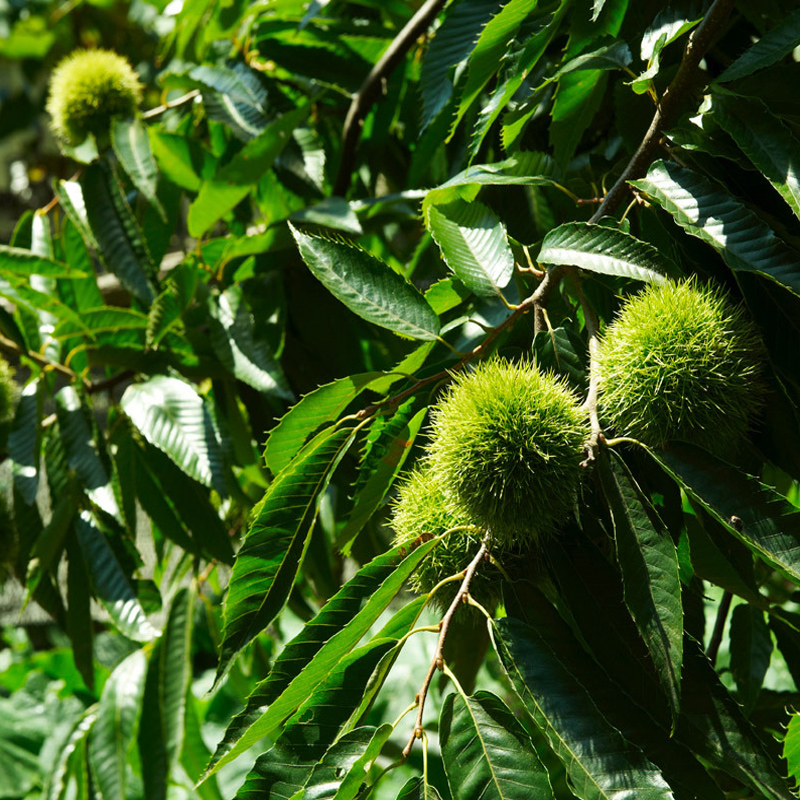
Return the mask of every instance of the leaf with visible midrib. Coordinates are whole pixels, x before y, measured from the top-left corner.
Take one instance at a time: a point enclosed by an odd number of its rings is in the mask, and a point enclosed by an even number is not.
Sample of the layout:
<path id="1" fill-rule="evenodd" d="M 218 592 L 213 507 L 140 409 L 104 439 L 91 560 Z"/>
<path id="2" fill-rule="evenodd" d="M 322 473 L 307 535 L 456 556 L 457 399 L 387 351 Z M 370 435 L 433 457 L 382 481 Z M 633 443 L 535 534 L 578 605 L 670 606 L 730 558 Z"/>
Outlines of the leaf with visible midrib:
<path id="1" fill-rule="evenodd" d="M 537 260 L 544 264 L 576 266 L 589 271 L 655 283 L 663 282 L 667 275 L 674 271 L 674 266 L 653 246 L 617 229 L 591 223 L 569 222 L 551 230 L 544 238 Z"/>
<path id="2" fill-rule="evenodd" d="M 781 239 L 753 212 L 725 191 L 720 185 L 697 173 L 669 162 L 659 161 L 651 165 L 646 178 L 629 182 L 671 214 L 677 223 L 688 233 L 704 241 L 715 249 L 732 270 L 755 272 L 762 274 L 800 296 L 800 255 Z"/>
<path id="3" fill-rule="evenodd" d="M 472 698 L 456 693 L 448 695 L 442 707 L 439 732 L 443 761 L 452 794 L 458 800 L 552 800 L 552 791 L 547 774 L 534 749 L 530 739 L 512 713 L 500 699 L 488 692 L 478 692 Z"/>
<path id="4" fill-rule="evenodd" d="M 693 497 L 734 535 L 755 553 L 800 586 L 800 511 L 778 493 L 755 478 L 742 472 L 698 447 L 683 443 L 671 443 L 668 450 L 652 452 L 655 458 L 689 495 Z M 738 518 L 740 523 L 732 524 L 732 518 Z"/>
<path id="5" fill-rule="evenodd" d="M 96 721 L 90 733 L 88 753 L 93 775 L 104 800 L 127 800 L 126 779 L 128 764 L 128 749 L 139 710 L 145 677 L 146 659 L 143 650 L 136 650 L 117 666 L 105 684 L 98 708 Z"/>
<path id="6" fill-rule="evenodd" d="M 162 375 L 157 375 L 142 383 L 134 384 L 127 388 L 120 402 L 121 407 L 148 441 L 164 452 L 191 477 L 207 486 L 215 488 L 225 496 L 222 453 L 210 416 L 204 407 L 203 401 L 191 385 L 179 379 Z"/>
<path id="7" fill-rule="evenodd" d="M 458 200 L 443 206 L 431 206 L 428 210 L 427 223 L 433 237 L 441 250 L 444 260 L 457 277 L 469 288 L 478 295 L 488 297 L 500 295 L 511 279 L 514 269 L 514 258 L 508 243 L 505 228 L 495 213 L 478 201 L 467 202 Z"/>
<path id="8" fill-rule="evenodd" d="M 397 564 L 401 548 L 394 548 L 366 565 L 352 578 L 338 592 L 283 650 L 276 660 L 269 675 L 259 683 L 248 698 L 245 709 L 234 718 L 204 774 L 204 779 L 235 758 L 259 739 L 271 732 L 309 696 L 314 688 L 373 625 L 419 563 L 438 542 L 433 540 L 420 546 Z"/>
<path id="9" fill-rule="evenodd" d="M 323 431 L 274 481 L 253 513 L 253 521 L 236 556 L 224 606 L 225 623 L 219 664 L 215 684 L 219 682 L 238 653 L 273 620 L 286 603 L 303 559 L 316 516 L 318 500 L 336 466 L 354 438 L 354 430 L 346 427 L 333 431 Z"/>
<path id="10" fill-rule="evenodd" d="M 417 289 L 389 266 L 363 250 L 331 240 L 305 234 L 290 225 L 302 257 L 311 271 L 329 291 L 352 311 L 364 319 L 398 334 L 421 340 L 433 340 L 437 338 L 440 328 L 438 316 Z"/>
<path id="11" fill-rule="evenodd" d="M 157 195 L 158 170 L 151 149 L 147 131 L 139 118 L 135 117 L 131 119 L 113 118 L 111 128 L 111 140 L 113 149 L 120 163 L 137 188 L 166 223 L 166 213 Z"/>
<path id="12" fill-rule="evenodd" d="M 534 630 L 517 619 L 505 618 L 493 624 L 493 637 L 504 668 L 524 706 L 565 766 L 571 786 L 582 800 L 610 800 L 634 795 L 639 800 L 672 800 L 672 792 L 657 768 L 615 728 L 608 723 L 582 685 L 576 680 L 543 638 Z"/>
<path id="13" fill-rule="evenodd" d="M 611 464 L 603 457 L 598 465 L 601 481 L 612 515 L 618 559 L 622 574 L 625 602 L 653 659 L 657 675 L 665 690 L 669 702 L 674 731 L 680 708 L 681 672 L 683 653 L 683 614 L 681 588 L 676 550 L 668 531 L 621 459 L 611 454 Z"/>

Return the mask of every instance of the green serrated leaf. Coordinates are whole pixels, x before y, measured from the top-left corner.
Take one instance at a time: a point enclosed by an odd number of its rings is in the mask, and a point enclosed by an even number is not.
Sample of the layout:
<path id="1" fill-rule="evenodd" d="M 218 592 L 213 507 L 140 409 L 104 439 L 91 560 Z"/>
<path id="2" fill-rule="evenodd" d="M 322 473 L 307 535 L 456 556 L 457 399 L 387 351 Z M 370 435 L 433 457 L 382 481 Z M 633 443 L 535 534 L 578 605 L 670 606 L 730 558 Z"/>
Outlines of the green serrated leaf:
<path id="1" fill-rule="evenodd" d="M 683 612 L 677 553 L 668 530 L 624 463 L 612 454 L 610 465 L 603 458 L 598 466 L 602 485 L 610 508 L 614 526 L 617 555 L 622 575 L 625 602 L 647 647 L 669 702 L 674 731 L 680 709 L 681 673 L 683 654 Z"/>
<path id="2" fill-rule="evenodd" d="M 97 712 L 97 718 L 89 737 L 88 757 L 94 779 L 104 800 L 128 800 L 127 786 L 128 750 L 131 744 L 138 714 L 145 680 L 146 660 L 143 650 L 136 650 L 117 666 L 105 684 Z"/>
<path id="3" fill-rule="evenodd" d="M 207 769 L 204 778 L 212 774 L 243 752 L 256 741 L 275 729 L 288 715 L 293 713 L 335 665 L 352 649 L 399 591 L 413 570 L 435 544 L 435 540 L 424 544 L 405 557 L 399 565 L 401 548 L 396 548 L 380 556 L 365 566 L 343 587 L 284 649 L 276 661 L 270 674 L 257 686 L 248 699 L 245 710 L 234 718 Z M 406 624 L 413 624 L 414 616 Z"/>
<path id="4" fill-rule="evenodd" d="M 84 406 L 72 385 L 63 388 L 56 395 L 56 413 L 68 463 L 83 484 L 90 499 L 101 509 L 116 519 L 121 519 L 121 513 L 115 497 L 108 468 L 101 458 L 95 443 L 90 410 Z"/>
<path id="5" fill-rule="evenodd" d="M 421 68 L 419 85 L 422 102 L 421 130 L 424 131 L 447 104 L 453 92 L 453 85 L 448 76 L 449 71 L 465 59 L 475 47 L 477 39 L 482 29 L 496 11 L 499 3 L 495 0 L 464 0 L 452 8 L 438 29 L 426 52 Z"/>
<path id="6" fill-rule="evenodd" d="M 190 384 L 176 378 L 161 375 L 157 375 L 144 382 L 131 385 L 125 391 L 120 402 L 121 408 L 149 442 L 164 452 L 191 477 L 225 495 L 222 454 L 217 432 L 201 398 Z"/>
<path id="7" fill-rule="evenodd" d="M 653 246 L 617 229 L 590 223 L 570 222 L 553 229 L 544 238 L 538 259 L 541 263 L 555 265 L 573 265 L 589 271 L 655 283 L 663 282 L 666 276 L 674 271 L 674 266 Z"/>
<path id="8" fill-rule="evenodd" d="M 39 472 L 41 453 L 41 431 L 39 426 L 42 414 L 43 397 L 40 389 L 41 385 L 40 380 L 34 380 L 25 386 L 21 392 L 7 441 L 7 449 L 12 467 L 15 489 L 29 506 L 35 501 L 39 484 Z"/>
<path id="9" fill-rule="evenodd" d="M 514 39 L 520 27 L 526 18 L 536 6 L 536 0 L 509 0 L 483 27 L 477 42 L 469 58 L 466 84 L 462 93 L 451 128 L 450 137 L 458 125 L 490 79 L 496 72 L 510 44 Z"/>
<path id="10" fill-rule="evenodd" d="M 396 800 L 442 800 L 441 795 L 437 789 L 426 780 L 423 776 L 419 778 L 410 778 L 397 796 Z"/>
<path id="11" fill-rule="evenodd" d="M 364 465 L 371 473 L 355 495 L 353 509 L 344 527 L 337 535 L 335 545 L 347 556 L 350 552 L 350 545 L 366 523 L 383 501 L 396 476 L 402 468 L 427 414 L 427 407 L 420 410 L 412 419 L 405 423 L 394 437 L 386 450 L 377 462 L 369 462 Z"/>
<path id="12" fill-rule="evenodd" d="M 289 111 L 270 123 L 257 137 L 253 139 L 229 162 L 219 169 L 215 177 L 204 181 L 195 200 L 190 207 L 188 217 L 189 234 L 199 238 L 220 219 L 245 198 L 275 161 L 291 138 L 291 132 L 309 114 L 310 106 L 302 106 Z"/>
<path id="13" fill-rule="evenodd" d="M 14 276 L 27 277 L 35 275 L 51 278 L 75 278 L 86 277 L 86 273 L 73 267 L 69 264 L 56 261 L 50 256 L 39 255 L 29 250 L 0 244 L 0 270 L 6 280 L 11 280 Z"/>
<path id="14" fill-rule="evenodd" d="M 756 98 L 747 98 L 718 93 L 711 95 L 709 115 L 731 136 L 738 146 L 782 196 L 796 216 L 800 218 L 800 141 L 782 121 L 771 113 L 765 104 Z"/>
<path id="15" fill-rule="evenodd" d="M 514 269 L 514 258 L 508 243 L 505 227 L 493 211 L 475 200 L 469 203 L 458 200 L 443 206 L 429 206 L 427 214 L 427 224 L 432 235 L 441 250 L 443 259 L 459 279 L 477 295 L 488 297 L 501 295 L 501 291 L 510 282 Z"/>
<path id="16" fill-rule="evenodd" d="M 290 226 L 301 255 L 311 271 L 329 291 L 355 313 L 366 320 L 401 335 L 421 340 L 435 340 L 441 328 L 438 317 L 415 287 L 388 266 L 363 250 L 335 241 L 305 234 Z"/>
<path id="17" fill-rule="evenodd" d="M 532 742 L 512 713 L 498 697 L 487 692 L 479 692 L 470 698 L 457 693 L 448 695 L 442 707 L 439 730 L 444 765 L 453 797 L 462 800 L 549 800 L 553 797 L 548 776 L 535 751 Z"/>
<path id="18" fill-rule="evenodd" d="M 120 633 L 134 641 L 149 642 L 160 634 L 150 623 L 127 577 L 109 544 L 90 513 L 83 510 L 76 521 L 75 527 L 88 571 L 91 577 L 95 595 L 107 611 Z"/>
<path id="19" fill-rule="evenodd" d="M 743 707 L 745 714 L 749 716 L 757 701 L 771 658 L 773 647 L 772 641 L 763 610 L 757 609 L 745 604 L 740 604 L 735 607 L 731 616 L 730 639 L 730 668 L 737 687 L 737 696 Z"/>
<path id="20" fill-rule="evenodd" d="M 786 760 L 788 769 L 789 777 L 794 779 L 797 783 L 800 779 L 800 714 L 794 713 L 791 718 L 788 725 L 783 745 L 783 756 Z"/>
<path id="21" fill-rule="evenodd" d="M 162 800 L 166 799 L 170 773 L 182 749 L 187 695 L 192 674 L 191 645 L 193 621 L 192 608 L 193 595 L 186 587 L 178 590 L 172 602 L 164 630 L 151 655 L 146 678 L 138 735 L 139 752 L 141 757 L 143 781 L 147 800 Z"/>
<path id="22" fill-rule="evenodd" d="M 731 64 L 725 70 L 716 80 L 721 83 L 736 80 L 771 65 L 790 53 L 800 42 L 800 10 L 796 10 L 775 25 Z"/>
<path id="23" fill-rule="evenodd" d="M 350 403 L 373 381 L 381 377 L 379 373 L 366 373 L 339 379 L 319 387 L 303 397 L 284 415 L 272 430 L 266 444 L 265 457 L 267 465 L 274 475 L 278 475 L 290 462 L 308 440 L 325 424 L 335 421 Z"/>
<path id="24" fill-rule="evenodd" d="M 217 683 L 240 651 L 273 620 L 286 603 L 305 554 L 316 517 L 319 499 L 336 467 L 354 438 L 354 430 L 346 427 L 333 431 L 325 431 L 307 445 L 303 452 L 276 478 L 253 513 L 253 522 L 237 554 L 224 607 L 225 624 L 217 677 Z"/>
<path id="25" fill-rule="evenodd" d="M 80 183 L 88 221 L 104 261 L 109 270 L 117 276 L 123 286 L 145 305 L 149 305 L 157 294 L 154 279 L 154 269 L 140 229 L 126 201 L 117 178 L 110 167 L 103 162 L 97 162 L 87 166 L 81 176 Z"/>
<path id="26" fill-rule="evenodd" d="M 697 447 L 682 443 L 671 443 L 669 451 L 655 451 L 653 456 L 681 486 L 684 490 L 751 550 L 794 582 L 800 585 L 800 511 L 779 494 L 759 481 Z"/>
<path id="27" fill-rule="evenodd" d="M 576 680 L 543 638 L 534 630 L 518 620 L 508 618 L 497 621 L 492 628 L 494 641 L 504 668 L 524 706 L 566 768 L 571 789 L 583 800 L 602 800 L 624 796 L 635 787 L 637 800 L 659 799 L 672 800 L 672 792 L 659 771 L 638 748 L 627 742 L 619 731 L 610 725 L 594 704 L 584 688 Z"/>
<path id="28" fill-rule="evenodd" d="M 800 255 L 777 236 L 759 217 L 730 195 L 718 184 L 699 174 L 670 162 L 658 161 L 651 166 L 645 179 L 630 182 L 672 215 L 675 220 L 687 233 L 704 241 L 715 249 L 732 270 L 758 272 L 783 286 L 800 296 Z"/>
<path id="29" fill-rule="evenodd" d="M 220 360 L 236 378 L 266 394 L 283 400 L 292 401 L 294 397 L 280 364 L 265 341 L 256 338 L 252 314 L 247 306 L 240 286 L 231 286 L 208 304 L 211 316 L 211 341 L 215 352 Z"/>
<path id="30" fill-rule="evenodd" d="M 147 131 L 139 116 L 128 119 L 114 118 L 110 130 L 112 146 L 120 164 L 130 178 L 134 185 L 157 211 L 163 220 L 166 221 L 166 213 L 157 195 L 158 169 L 150 145 Z"/>
<path id="31" fill-rule="evenodd" d="M 91 611 L 91 588 L 89 576 L 80 546 L 75 536 L 71 534 L 66 543 L 66 549 L 68 562 L 67 585 L 67 633 L 72 644 L 72 656 L 76 666 L 86 684 L 90 689 L 94 689 L 93 622 Z"/>
<path id="32" fill-rule="evenodd" d="M 569 328 L 559 327 L 559 328 L 538 332 L 534 337 L 532 348 L 533 356 L 540 369 L 553 372 L 567 378 L 572 385 L 582 390 L 586 388 L 588 378 L 586 371 L 586 346 L 580 336 Z"/>

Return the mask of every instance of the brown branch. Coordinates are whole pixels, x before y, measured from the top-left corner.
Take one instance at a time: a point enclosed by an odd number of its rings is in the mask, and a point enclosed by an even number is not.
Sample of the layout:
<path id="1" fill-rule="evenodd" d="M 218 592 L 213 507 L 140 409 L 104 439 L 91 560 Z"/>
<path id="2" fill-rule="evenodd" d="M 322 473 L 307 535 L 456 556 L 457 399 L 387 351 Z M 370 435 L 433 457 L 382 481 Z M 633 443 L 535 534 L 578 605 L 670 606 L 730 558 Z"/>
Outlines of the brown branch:
<path id="1" fill-rule="evenodd" d="M 732 601 L 732 595 L 729 591 L 725 591 L 721 598 L 714 627 L 706 653 L 712 665 L 715 666 L 719 649 L 721 644 L 725 625 Z"/>
<path id="2" fill-rule="evenodd" d="M 464 577 L 460 587 L 453 601 L 441 621 L 439 638 L 430 666 L 419 692 L 416 697 L 417 707 L 417 712 L 414 730 L 410 739 L 403 751 L 403 758 L 407 758 L 410 753 L 415 741 L 423 736 L 423 726 L 422 721 L 427 694 L 435 672 L 443 667 L 443 649 L 451 622 L 459 606 L 463 603 L 469 592 L 469 588 L 476 571 L 488 552 L 486 538 L 477 553 L 464 572 Z"/>
<path id="3" fill-rule="evenodd" d="M 52 361 L 45 356 L 35 351 L 30 351 L 21 347 L 12 340 L 0 334 L 0 349 L 18 356 L 24 356 L 28 358 L 44 368 L 58 372 L 72 380 L 80 380 L 80 376 L 71 369 L 57 362 Z"/>
<path id="4" fill-rule="evenodd" d="M 636 152 L 593 216 L 590 221 L 595 223 L 601 216 L 613 214 L 629 190 L 628 181 L 642 177 L 654 159 L 664 130 L 676 121 L 686 98 L 691 92 L 696 82 L 696 74 L 700 62 L 710 47 L 721 26 L 725 23 L 734 5 L 734 0 L 715 0 L 700 25 L 689 35 L 678 71 L 659 101 L 649 128 Z"/>
<path id="5" fill-rule="evenodd" d="M 332 194 L 342 196 L 346 194 L 355 165 L 357 149 L 360 138 L 364 119 L 382 91 L 385 81 L 421 34 L 426 31 L 447 0 L 427 0 L 418 10 L 391 43 L 381 58 L 374 66 L 352 99 L 343 128 L 341 161 Z"/>
<path id="6" fill-rule="evenodd" d="M 175 99 L 153 108 L 146 111 L 141 114 L 142 119 L 150 119 L 159 115 L 170 109 L 177 107 L 191 101 L 201 94 L 199 89 L 195 89 Z"/>

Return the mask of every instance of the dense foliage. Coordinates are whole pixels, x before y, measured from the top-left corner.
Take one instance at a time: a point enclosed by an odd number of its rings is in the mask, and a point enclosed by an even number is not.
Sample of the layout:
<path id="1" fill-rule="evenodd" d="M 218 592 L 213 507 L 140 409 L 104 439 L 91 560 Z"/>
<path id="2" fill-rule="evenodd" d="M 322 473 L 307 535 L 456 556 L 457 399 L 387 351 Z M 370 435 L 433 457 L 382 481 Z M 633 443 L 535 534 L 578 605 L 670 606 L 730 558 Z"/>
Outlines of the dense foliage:
<path id="1" fill-rule="evenodd" d="M 0 147 L 8 170 L 0 185 L 0 348 L 15 372 L 0 364 L 0 419 L 6 500 L 0 509 L 0 557 L 6 598 L 23 592 L 25 610 L 7 615 L 0 658 L 0 798 L 135 800 L 139 798 L 421 798 L 545 800 L 791 798 L 800 767 L 800 726 L 790 712 L 800 699 L 800 102 L 800 14 L 793 0 L 452 0 L 312 0 L 11 1 L 0 5 Z M 126 57 L 134 69 L 103 83 L 104 58 L 68 55 L 100 47 Z M 104 120 L 83 103 L 122 87 Z M 655 438 L 640 442 L 633 415 L 658 422 Z M 76 86 L 68 76 L 82 58 L 95 70 Z"/>

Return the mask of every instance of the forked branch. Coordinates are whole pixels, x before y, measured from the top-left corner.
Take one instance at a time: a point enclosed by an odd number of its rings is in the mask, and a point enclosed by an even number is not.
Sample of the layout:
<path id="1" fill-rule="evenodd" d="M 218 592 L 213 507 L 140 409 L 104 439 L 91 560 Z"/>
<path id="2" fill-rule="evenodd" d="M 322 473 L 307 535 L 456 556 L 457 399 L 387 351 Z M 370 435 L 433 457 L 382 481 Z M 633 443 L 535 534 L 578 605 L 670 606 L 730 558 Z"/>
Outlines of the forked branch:
<path id="1" fill-rule="evenodd" d="M 417 711 L 414 730 L 410 739 L 403 751 L 403 757 L 407 758 L 410 753 L 415 741 L 423 736 L 424 732 L 422 721 L 427 694 L 435 672 L 443 667 L 443 649 L 450 626 L 459 606 L 463 604 L 469 593 L 469 589 L 475 573 L 488 552 L 486 538 L 464 573 L 464 577 L 456 595 L 440 623 L 440 631 L 435 651 L 428 671 L 419 692 L 416 697 Z"/>

